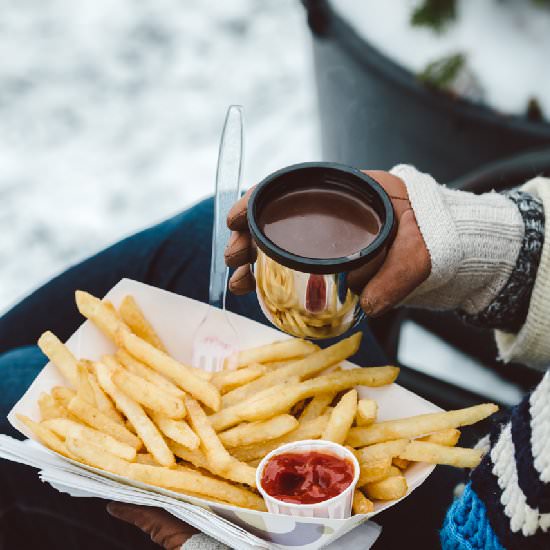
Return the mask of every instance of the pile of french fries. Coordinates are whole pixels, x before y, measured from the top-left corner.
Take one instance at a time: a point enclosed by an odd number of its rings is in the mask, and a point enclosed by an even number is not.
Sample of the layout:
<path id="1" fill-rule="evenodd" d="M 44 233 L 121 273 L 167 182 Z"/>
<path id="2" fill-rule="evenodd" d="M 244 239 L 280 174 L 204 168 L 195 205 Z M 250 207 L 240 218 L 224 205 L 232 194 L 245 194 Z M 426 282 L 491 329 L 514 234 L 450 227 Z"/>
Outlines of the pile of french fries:
<path id="1" fill-rule="evenodd" d="M 359 332 L 325 349 L 303 340 L 292 339 L 241 351 L 230 362 L 232 369 L 210 374 L 181 363 L 167 353 L 166 348 L 132 296 L 126 296 L 118 308 L 83 291 L 76 291 L 77 309 L 117 345 L 117 351 L 96 361 L 79 359 L 51 332 L 44 333 L 37 344 L 60 371 L 68 385 L 55 387 L 38 398 L 41 420 L 37 422 L 19 414 L 19 418 L 45 446 L 73 460 L 133 480 L 212 501 L 262 511 L 266 508 L 256 489 L 255 469 L 265 455 L 286 442 L 321 438 L 345 445 L 356 455 L 362 469 L 353 502 L 354 514 L 372 513 L 375 501 L 400 499 L 408 490 L 404 472 L 413 461 L 473 468 L 481 459 L 481 450 L 457 447 L 460 426 L 470 425 L 496 412 L 497 405 L 484 404 L 464 409 L 378 422 L 376 401 L 359 398 L 356 386 L 380 387 L 394 382 L 400 369 L 392 366 L 344 369 L 338 365 L 357 351 L 361 337 Z"/>

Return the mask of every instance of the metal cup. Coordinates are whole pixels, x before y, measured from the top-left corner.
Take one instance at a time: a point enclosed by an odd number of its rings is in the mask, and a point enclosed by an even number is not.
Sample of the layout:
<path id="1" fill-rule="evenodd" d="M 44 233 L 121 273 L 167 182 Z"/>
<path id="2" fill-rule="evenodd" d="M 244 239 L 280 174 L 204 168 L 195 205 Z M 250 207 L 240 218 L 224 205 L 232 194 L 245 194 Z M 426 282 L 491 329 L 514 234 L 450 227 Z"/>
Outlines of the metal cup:
<path id="1" fill-rule="evenodd" d="M 251 196 L 248 205 L 248 225 L 258 252 L 254 267 L 259 303 L 266 317 L 277 327 L 287 333 L 300 338 L 315 339 L 332 338 L 341 335 L 358 323 L 363 316 L 357 293 L 381 265 L 394 235 L 395 217 L 390 198 L 381 186 L 374 180 L 356 169 L 341 164 L 316 162 L 293 165 L 271 174 L 258 185 Z M 372 243 L 365 248 L 348 256 L 328 259 L 310 258 L 295 255 L 279 247 L 264 235 L 258 222 L 263 208 L 268 202 L 289 192 L 310 187 L 324 187 L 346 191 L 366 202 L 376 211 L 381 221 L 380 231 Z M 354 276 L 347 279 L 350 271 L 354 271 Z"/>

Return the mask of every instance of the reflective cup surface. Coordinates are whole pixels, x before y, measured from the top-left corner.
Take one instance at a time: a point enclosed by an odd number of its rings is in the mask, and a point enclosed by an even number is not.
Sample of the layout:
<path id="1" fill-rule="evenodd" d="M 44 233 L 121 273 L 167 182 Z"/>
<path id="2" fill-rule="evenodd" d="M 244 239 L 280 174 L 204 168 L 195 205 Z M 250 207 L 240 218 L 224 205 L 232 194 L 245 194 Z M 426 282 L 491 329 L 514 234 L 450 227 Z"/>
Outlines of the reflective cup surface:
<path id="1" fill-rule="evenodd" d="M 277 327 L 292 336 L 309 339 L 319 339 L 332 338 L 343 334 L 359 322 L 363 315 L 359 302 L 359 296 L 348 287 L 347 274 L 352 270 L 360 269 L 373 274 L 381 263 L 394 234 L 394 214 L 390 199 L 377 182 L 359 171 L 349 167 L 333 163 L 305 163 L 284 168 L 267 177 L 257 186 L 250 199 L 248 207 L 248 223 L 257 251 L 257 258 L 254 266 L 257 294 L 261 308 L 268 319 Z M 262 207 L 272 198 L 307 185 L 320 185 L 352 192 L 374 208 L 381 220 L 380 232 L 370 245 L 354 254 L 340 258 L 320 259 L 297 256 L 277 246 L 264 235 L 259 226 L 258 220 Z"/>
<path id="2" fill-rule="evenodd" d="M 351 292 L 347 286 L 345 273 L 327 274 L 312 274 L 297 271 L 277 263 L 259 249 L 254 269 L 259 302 L 266 317 L 276 326 L 287 333 L 300 338 L 317 339 L 331 338 L 342 334 L 359 321 L 363 315 L 359 305 L 359 297 Z"/>

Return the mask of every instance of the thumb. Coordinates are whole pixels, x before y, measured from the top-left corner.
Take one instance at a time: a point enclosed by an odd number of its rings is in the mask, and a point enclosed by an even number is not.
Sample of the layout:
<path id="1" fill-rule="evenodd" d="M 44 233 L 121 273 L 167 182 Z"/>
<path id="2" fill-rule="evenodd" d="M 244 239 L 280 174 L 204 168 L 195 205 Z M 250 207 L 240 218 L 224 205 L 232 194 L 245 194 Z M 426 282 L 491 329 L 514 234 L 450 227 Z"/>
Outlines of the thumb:
<path id="1" fill-rule="evenodd" d="M 367 315 L 373 317 L 379 316 L 400 303 L 423 282 L 428 278 L 431 270 L 431 262 L 429 254 L 415 219 L 414 212 L 410 209 L 403 213 L 400 219 L 397 233 L 394 241 L 380 269 L 364 288 L 361 295 L 361 306 Z"/>
<path id="2" fill-rule="evenodd" d="M 153 507 L 141 506 L 116 502 L 110 502 L 107 506 L 107 510 L 110 515 L 137 527 L 150 536 L 152 541 L 166 549 L 171 550 L 179 549 L 189 538 L 198 532 L 198 531 L 170 514 L 164 510 Z"/>

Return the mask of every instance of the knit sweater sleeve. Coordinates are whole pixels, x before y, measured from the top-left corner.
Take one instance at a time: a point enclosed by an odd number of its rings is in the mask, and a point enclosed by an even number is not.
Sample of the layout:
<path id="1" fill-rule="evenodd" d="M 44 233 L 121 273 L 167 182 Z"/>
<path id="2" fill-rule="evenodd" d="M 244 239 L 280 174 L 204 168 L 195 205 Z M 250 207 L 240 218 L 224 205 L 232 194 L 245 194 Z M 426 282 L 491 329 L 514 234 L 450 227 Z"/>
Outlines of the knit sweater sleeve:
<path id="1" fill-rule="evenodd" d="M 509 194 L 489 193 L 478 195 L 451 189 L 439 184 L 430 176 L 407 165 L 398 165 L 390 171 L 401 178 L 406 185 L 411 205 L 431 259 L 431 272 L 427 280 L 403 301 L 403 305 L 459 312 L 467 322 L 496 329 L 496 339 L 500 357 L 505 361 L 516 361 L 543 370 L 550 364 L 550 245 L 550 218 L 550 179 L 538 177 L 525 184 L 520 190 Z"/>
<path id="2" fill-rule="evenodd" d="M 462 319 L 467 323 L 486 328 L 496 329 L 509 333 L 517 333 L 525 323 L 540 261 L 544 239 L 545 218 L 542 201 L 533 195 L 520 190 L 514 189 L 503 194 L 515 203 L 523 219 L 524 231 L 521 247 L 513 270 L 507 282 L 488 306 L 480 312 L 470 315 L 463 312 L 458 312 Z"/>
<path id="3" fill-rule="evenodd" d="M 530 181 L 522 187 L 522 190 L 536 196 L 542 201 L 546 222 L 544 230 L 544 239 L 538 269 L 531 296 L 525 322 L 517 333 L 500 330 L 496 330 L 496 340 L 501 358 L 506 361 L 518 361 L 539 369 L 544 370 L 550 363 L 550 222 L 550 179 L 539 177 Z"/>

